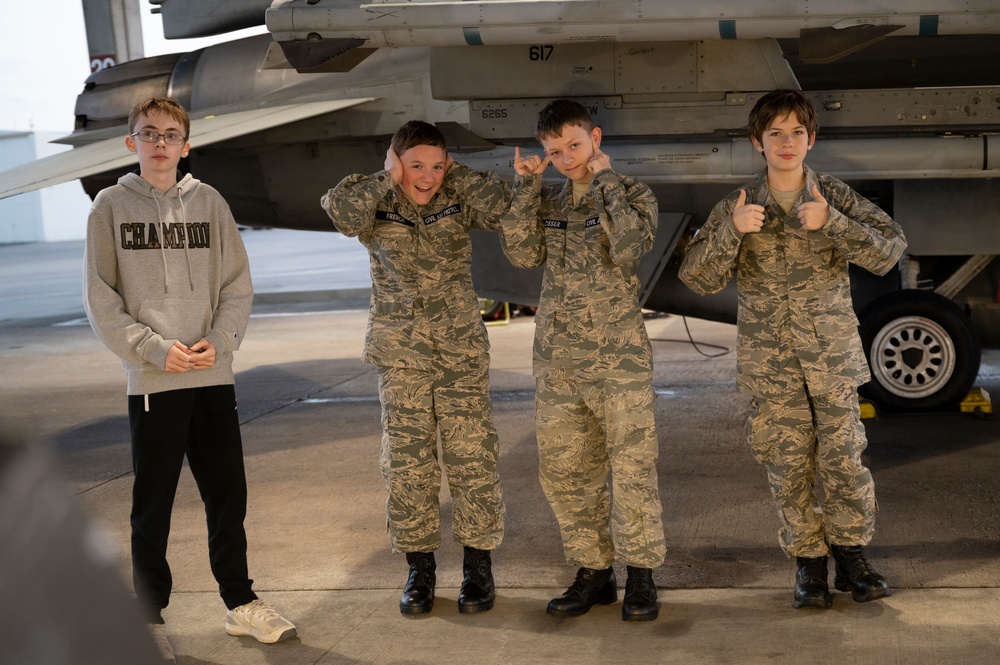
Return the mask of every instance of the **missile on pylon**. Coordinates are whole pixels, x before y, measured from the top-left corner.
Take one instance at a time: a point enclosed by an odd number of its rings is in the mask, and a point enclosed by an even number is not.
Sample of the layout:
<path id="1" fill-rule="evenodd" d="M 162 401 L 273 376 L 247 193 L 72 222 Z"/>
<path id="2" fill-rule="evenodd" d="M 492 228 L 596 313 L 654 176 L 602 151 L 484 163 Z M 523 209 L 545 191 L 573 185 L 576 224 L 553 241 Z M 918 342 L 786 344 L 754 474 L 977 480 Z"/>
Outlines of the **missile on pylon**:
<path id="1" fill-rule="evenodd" d="M 903 4 L 886 0 L 859 0 L 822 3 L 794 2 L 747 2 L 743 0 L 689 0 L 685 2 L 651 2 L 647 0 L 502 0 L 456 1 L 424 0 L 360 2 L 348 0 L 276 0 L 265 14 L 266 27 L 297 68 L 317 67 L 318 54 L 328 49 L 337 52 L 356 46 L 362 48 L 418 46 L 485 46 L 576 43 L 581 42 L 628 42 L 786 38 L 806 38 L 803 59 L 814 62 L 834 59 L 889 36 L 991 34 L 1000 33 L 1000 4 L 992 0 L 914 0 Z M 314 62 L 295 62 L 305 46 Z"/>

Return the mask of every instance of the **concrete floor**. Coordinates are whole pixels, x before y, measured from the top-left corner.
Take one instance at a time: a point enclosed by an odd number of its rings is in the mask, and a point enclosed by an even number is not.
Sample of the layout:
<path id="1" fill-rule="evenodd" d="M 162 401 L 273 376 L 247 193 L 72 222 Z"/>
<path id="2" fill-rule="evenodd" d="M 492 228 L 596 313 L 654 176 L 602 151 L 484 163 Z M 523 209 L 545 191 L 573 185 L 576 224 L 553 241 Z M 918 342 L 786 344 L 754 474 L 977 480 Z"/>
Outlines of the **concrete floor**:
<path id="1" fill-rule="evenodd" d="M 359 360 L 367 313 L 352 308 L 363 283 L 344 287 L 351 308 L 333 311 L 326 287 L 319 304 L 298 296 L 265 298 L 256 308 L 236 369 L 250 496 L 247 526 L 251 572 L 258 593 L 299 626 L 299 637 L 271 647 L 223 633 L 224 609 L 209 570 L 202 505 L 190 473 L 184 472 L 175 505 L 170 550 L 176 590 L 164 617 L 180 663 L 576 663 L 794 663 L 821 660 L 833 663 L 978 664 L 1000 661 L 1000 482 L 1000 427 L 995 419 L 953 413 L 877 419 L 866 423 L 870 443 L 866 458 L 876 480 L 880 511 L 869 558 L 889 579 L 896 593 L 883 601 L 861 605 L 840 593 L 829 611 L 795 611 L 789 606 L 794 567 L 776 547 L 777 522 L 761 469 L 745 449 L 741 435 L 748 402 L 735 390 L 735 352 L 708 359 L 692 348 L 680 317 L 651 318 L 646 323 L 654 344 L 661 488 L 669 556 L 655 575 L 662 603 L 660 620 L 644 624 L 623 623 L 617 603 L 572 620 L 546 616 L 544 604 L 572 581 L 573 572 L 563 560 L 557 527 L 537 482 L 530 348 L 534 327 L 529 317 L 491 328 L 493 405 L 502 448 L 500 466 L 508 512 L 506 539 L 494 556 L 499 598 L 493 612 L 459 616 L 455 606 L 461 574 L 461 549 L 450 540 L 450 499 L 442 490 L 445 542 L 438 554 L 438 601 L 429 616 L 402 617 L 396 607 L 406 571 L 405 561 L 390 554 L 384 524 L 385 489 L 378 469 L 379 413 L 374 369 Z M 85 325 L 69 325 L 82 310 L 69 306 L 46 315 L 0 316 L 0 430 L 27 438 L 49 452 L 68 492 L 100 535 L 96 541 L 125 588 L 129 578 L 128 519 L 131 478 L 123 371 Z M 733 326 L 690 320 L 691 334 L 697 341 L 735 350 Z M 988 351 L 979 383 L 1000 395 L 1000 353 Z M 7 552 L 28 541 L 32 531 L 13 515 Z M 0 612 L 17 614 L 18 602 L 0 575 Z M 29 256 L 35 268 L 47 252 L 32 245 L 30 252 L 0 253 L 3 262 Z M 301 266 L 322 266 L 307 246 L 288 253 Z M 264 285 L 285 268 L 260 269 L 259 292 L 281 293 Z M 12 301 L 8 285 L 0 288 L 0 307 Z M 0 665 L 6 661 L 16 651 L 0 646 Z M 29 634 L 37 625 L 19 616 Z M 79 598 L 71 594 L 62 600 L 69 607 Z M 282 255 L 269 235 L 270 253 Z M 253 234 L 246 241 L 254 261 Z"/>

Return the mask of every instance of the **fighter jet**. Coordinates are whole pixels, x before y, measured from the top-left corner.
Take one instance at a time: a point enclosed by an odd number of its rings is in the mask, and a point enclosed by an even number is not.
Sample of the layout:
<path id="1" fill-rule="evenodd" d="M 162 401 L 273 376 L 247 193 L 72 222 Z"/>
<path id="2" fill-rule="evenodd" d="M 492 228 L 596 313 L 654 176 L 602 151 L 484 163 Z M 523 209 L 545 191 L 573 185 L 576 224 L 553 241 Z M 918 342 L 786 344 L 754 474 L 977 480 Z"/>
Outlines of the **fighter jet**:
<path id="1" fill-rule="evenodd" d="M 432 0 L 150 0 L 168 38 L 206 36 L 263 24 L 269 32 L 192 52 L 131 60 L 118 44 L 127 43 L 130 0 L 83 0 L 94 69 L 76 103 L 76 131 L 63 140 L 77 149 L 0 176 L 0 197 L 79 177 L 91 196 L 115 180 L 133 156 L 120 149 L 127 111 L 137 99 L 154 93 L 175 96 L 193 113 L 193 147 L 185 167 L 223 192 L 239 222 L 251 226 L 334 230 L 318 203 L 321 194 L 349 173 L 380 170 L 391 133 L 409 118 L 438 123 L 458 160 L 512 177 L 513 149 L 538 150 L 532 137 L 536 113 L 551 99 L 570 96 L 588 107 L 604 130 L 604 147 L 616 168 L 653 186 L 662 210 L 657 243 L 640 268 L 645 308 L 721 321 L 735 321 L 734 286 L 711 298 L 697 297 L 679 283 L 676 270 L 686 241 L 719 199 L 757 174 L 764 164 L 746 137 L 746 116 L 759 96 L 774 88 L 802 88 L 820 111 L 820 137 L 809 157 L 810 166 L 842 178 L 904 225 L 910 248 L 899 269 L 880 279 L 862 271 L 852 274 L 855 305 L 874 378 L 864 392 L 885 409 L 908 411 L 949 408 L 966 396 L 978 373 L 981 345 L 1000 343 L 999 280 L 1000 235 L 1000 6 L 993 0 L 854 0 L 825 3 L 727 0 Z M 514 270 L 502 256 L 495 235 L 476 237 L 475 280 L 482 297 L 527 304 L 538 301 L 538 272 Z M 124 17 L 116 28 L 99 27 L 97 17 Z"/>

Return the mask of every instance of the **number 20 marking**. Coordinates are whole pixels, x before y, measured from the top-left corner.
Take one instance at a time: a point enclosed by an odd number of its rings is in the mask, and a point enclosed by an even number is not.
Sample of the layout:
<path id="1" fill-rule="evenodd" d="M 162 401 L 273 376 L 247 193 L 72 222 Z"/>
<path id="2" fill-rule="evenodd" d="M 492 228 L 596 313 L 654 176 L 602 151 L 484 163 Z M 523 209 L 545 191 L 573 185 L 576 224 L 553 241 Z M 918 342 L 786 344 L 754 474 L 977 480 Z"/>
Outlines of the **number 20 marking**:
<path id="1" fill-rule="evenodd" d="M 529 59 L 532 61 L 543 61 L 549 59 L 554 49 L 553 45 L 547 44 L 545 45 L 533 45 L 529 47 Z"/>

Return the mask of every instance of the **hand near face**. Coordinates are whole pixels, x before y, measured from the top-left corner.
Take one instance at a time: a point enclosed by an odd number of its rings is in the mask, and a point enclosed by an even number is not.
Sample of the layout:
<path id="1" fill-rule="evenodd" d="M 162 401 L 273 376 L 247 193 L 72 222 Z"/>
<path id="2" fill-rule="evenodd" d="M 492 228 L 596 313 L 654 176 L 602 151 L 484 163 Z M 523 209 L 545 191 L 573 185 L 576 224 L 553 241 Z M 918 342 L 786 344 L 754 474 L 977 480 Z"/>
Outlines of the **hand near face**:
<path id="1" fill-rule="evenodd" d="M 599 146 L 599 142 L 596 138 L 592 138 L 593 144 L 593 155 L 587 164 L 587 168 L 591 173 L 595 174 L 603 170 L 612 168 L 609 156 L 601 151 Z"/>
<path id="2" fill-rule="evenodd" d="M 797 215 L 802 224 L 802 227 L 807 230 L 819 230 L 825 225 L 829 218 L 829 204 L 820 192 L 817 185 L 814 183 L 811 190 L 814 200 L 801 203 L 797 208 Z"/>
<path id="3" fill-rule="evenodd" d="M 522 176 L 543 173 L 552 160 L 547 156 L 543 159 L 539 156 L 535 155 L 531 155 L 523 159 L 521 157 L 519 147 L 515 147 L 514 166 L 515 173 Z"/>
<path id="4" fill-rule="evenodd" d="M 384 169 L 391 175 L 394 185 L 398 185 L 403 179 L 403 167 L 402 163 L 392 147 L 390 146 L 387 151 L 384 165 Z"/>
<path id="5" fill-rule="evenodd" d="M 764 207 L 759 205 L 746 203 L 746 190 L 741 190 L 735 207 L 732 213 L 732 221 L 737 230 L 741 233 L 755 233 L 760 231 L 763 225 L 765 217 L 765 212 Z"/>

